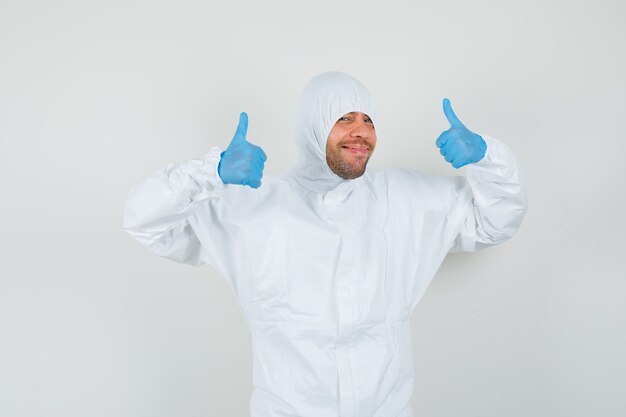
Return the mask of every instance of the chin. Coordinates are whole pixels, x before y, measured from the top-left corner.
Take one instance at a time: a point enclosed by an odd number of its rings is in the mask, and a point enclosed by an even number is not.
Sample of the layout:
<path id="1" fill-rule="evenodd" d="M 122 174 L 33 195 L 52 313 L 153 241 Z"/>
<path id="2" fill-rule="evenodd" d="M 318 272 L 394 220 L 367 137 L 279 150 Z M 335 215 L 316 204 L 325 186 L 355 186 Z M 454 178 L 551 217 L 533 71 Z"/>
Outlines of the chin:
<path id="1" fill-rule="evenodd" d="M 327 158 L 327 164 L 331 170 L 337 175 L 342 178 L 347 180 L 350 179 L 355 179 L 361 177 L 365 172 L 367 164 L 367 160 L 351 160 L 344 158 Z"/>
<path id="2" fill-rule="evenodd" d="M 365 172 L 365 166 L 364 168 L 356 170 L 343 171 L 340 173 L 336 174 L 345 179 L 355 179 L 361 177 Z"/>

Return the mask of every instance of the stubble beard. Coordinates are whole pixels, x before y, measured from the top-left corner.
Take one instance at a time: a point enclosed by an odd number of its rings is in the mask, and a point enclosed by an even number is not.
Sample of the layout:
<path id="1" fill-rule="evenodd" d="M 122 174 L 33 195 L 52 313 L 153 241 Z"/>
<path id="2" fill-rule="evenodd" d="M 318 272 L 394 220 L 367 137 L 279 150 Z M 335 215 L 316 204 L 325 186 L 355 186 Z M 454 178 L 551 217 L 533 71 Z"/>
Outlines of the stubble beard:
<path id="1" fill-rule="evenodd" d="M 364 159 L 358 158 L 351 162 L 341 156 L 341 148 L 334 150 L 326 156 L 328 166 L 334 173 L 344 179 L 354 179 L 363 175 L 370 157 L 371 153 Z"/>

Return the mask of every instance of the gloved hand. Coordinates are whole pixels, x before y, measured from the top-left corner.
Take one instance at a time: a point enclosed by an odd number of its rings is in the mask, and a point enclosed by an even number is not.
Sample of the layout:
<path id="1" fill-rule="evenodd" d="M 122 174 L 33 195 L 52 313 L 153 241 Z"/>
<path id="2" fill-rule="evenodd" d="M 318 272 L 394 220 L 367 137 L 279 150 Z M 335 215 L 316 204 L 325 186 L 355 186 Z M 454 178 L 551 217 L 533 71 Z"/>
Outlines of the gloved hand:
<path id="1" fill-rule="evenodd" d="M 459 168 L 468 164 L 480 161 L 486 153 L 487 145 L 483 138 L 479 135 L 472 132 L 461 123 L 455 114 L 448 99 L 444 97 L 443 104 L 443 108 L 445 115 L 449 122 L 451 127 L 442 133 L 436 141 L 436 146 L 440 148 L 440 153 L 445 157 L 446 161 L 450 162 L 454 168 Z"/>
<path id="2" fill-rule="evenodd" d="M 239 123 L 235 135 L 226 150 L 221 153 L 221 158 L 218 167 L 218 173 L 222 180 L 226 184 L 232 184 L 247 185 L 253 188 L 258 188 L 261 184 L 261 180 L 265 162 L 267 158 L 265 152 L 258 146 L 252 144 L 246 140 L 248 124 L 248 115 L 243 111 L 240 115 Z"/>

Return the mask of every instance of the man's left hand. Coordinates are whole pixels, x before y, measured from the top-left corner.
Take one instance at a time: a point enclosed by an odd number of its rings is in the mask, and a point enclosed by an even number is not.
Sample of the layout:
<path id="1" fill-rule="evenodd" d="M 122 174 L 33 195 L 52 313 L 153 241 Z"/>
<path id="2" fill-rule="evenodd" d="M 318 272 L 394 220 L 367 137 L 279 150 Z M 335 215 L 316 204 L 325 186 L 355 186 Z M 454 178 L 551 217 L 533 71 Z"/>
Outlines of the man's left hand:
<path id="1" fill-rule="evenodd" d="M 479 135 L 472 132 L 464 126 L 455 114 L 448 99 L 444 97 L 443 104 L 444 113 L 451 127 L 440 135 L 436 142 L 436 146 L 440 148 L 440 152 L 451 165 L 457 169 L 468 164 L 480 161 L 486 153 L 487 145 L 483 138 Z"/>

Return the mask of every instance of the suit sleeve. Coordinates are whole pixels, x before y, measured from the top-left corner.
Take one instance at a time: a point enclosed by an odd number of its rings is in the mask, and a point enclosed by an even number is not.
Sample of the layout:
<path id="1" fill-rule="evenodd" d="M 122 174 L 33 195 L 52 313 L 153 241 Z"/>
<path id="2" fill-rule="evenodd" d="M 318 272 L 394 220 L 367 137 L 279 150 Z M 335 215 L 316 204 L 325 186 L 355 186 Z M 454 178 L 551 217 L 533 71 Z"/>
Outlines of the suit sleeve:
<path id="1" fill-rule="evenodd" d="M 220 261 L 218 253 L 214 253 L 202 245 L 194 229 L 198 223 L 192 219 L 201 211 L 212 210 L 227 188 L 217 173 L 217 168 L 220 158 L 220 148 L 214 147 L 202 159 L 196 159 L 183 163 L 170 163 L 131 189 L 125 203 L 123 218 L 123 227 L 131 236 L 157 255 L 185 264 L 197 266 L 207 263 L 217 267 Z M 219 224 L 212 213 L 202 213 L 203 218 L 214 219 L 215 232 L 219 233 Z"/>
<path id="2" fill-rule="evenodd" d="M 457 197 L 448 214 L 450 223 L 454 228 L 452 235 L 454 241 L 448 252 L 475 251 L 506 241 L 511 238 L 519 228 L 528 209 L 528 205 L 524 185 L 524 176 L 518 160 L 509 147 L 500 141 L 481 134 L 487 145 L 487 152 L 481 161 L 467 166 L 467 177 L 457 177 Z"/>

